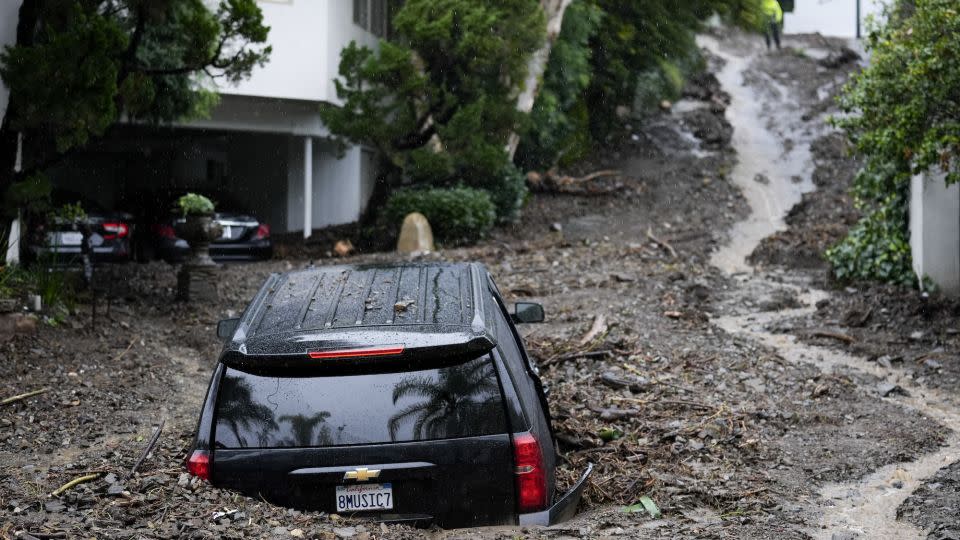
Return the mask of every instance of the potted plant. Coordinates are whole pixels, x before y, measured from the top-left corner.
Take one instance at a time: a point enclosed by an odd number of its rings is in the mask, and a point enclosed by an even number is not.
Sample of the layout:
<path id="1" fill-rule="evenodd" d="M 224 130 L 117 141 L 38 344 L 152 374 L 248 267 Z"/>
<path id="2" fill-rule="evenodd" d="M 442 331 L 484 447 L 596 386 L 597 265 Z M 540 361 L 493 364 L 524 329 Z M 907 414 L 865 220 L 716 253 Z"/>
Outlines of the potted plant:
<path id="1" fill-rule="evenodd" d="M 177 221 L 175 228 L 178 236 L 188 242 L 193 255 L 181 266 L 178 276 L 178 294 L 181 299 L 189 301 L 215 301 L 218 297 L 215 272 L 217 266 L 209 255 L 209 246 L 212 241 L 220 237 L 223 229 L 214 219 L 214 203 L 205 196 L 193 193 L 188 193 L 178 199 L 177 205 L 183 219 Z"/>
<path id="2" fill-rule="evenodd" d="M 178 199 L 177 205 L 183 219 L 177 221 L 175 228 L 178 236 L 188 242 L 193 255 L 187 264 L 194 266 L 216 266 L 209 254 L 209 244 L 220 237 L 222 233 L 222 228 L 217 222 L 213 221 L 215 207 L 212 201 L 205 196 L 193 193 L 187 193 Z"/>

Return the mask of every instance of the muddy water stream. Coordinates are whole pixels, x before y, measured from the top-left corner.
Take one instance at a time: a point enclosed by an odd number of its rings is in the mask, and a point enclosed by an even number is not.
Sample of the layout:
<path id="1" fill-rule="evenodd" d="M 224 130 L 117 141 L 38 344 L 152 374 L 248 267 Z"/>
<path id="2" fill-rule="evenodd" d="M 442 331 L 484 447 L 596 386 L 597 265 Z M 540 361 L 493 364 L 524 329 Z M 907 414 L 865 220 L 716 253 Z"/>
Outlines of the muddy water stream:
<path id="1" fill-rule="evenodd" d="M 790 362 L 812 364 L 827 374 L 838 369 L 859 371 L 904 388 L 909 395 L 890 399 L 901 406 L 915 410 L 941 423 L 950 433 L 944 446 L 911 462 L 893 463 L 855 481 L 822 486 L 817 500 L 811 502 L 809 510 L 816 518 L 816 528 L 809 531 L 814 538 L 833 539 L 836 533 L 852 533 L 864 538 L 889 539 L 924 538 L 925 532 L 910 524 L 896 520 L 897 509 L 911 493 L 940 469 L 960 459 L 960 407 L 956 399 L 915 383 L 898 371 L 885 369 L 864 359 L 828 349 L 798 343 L 794 336 L 772 333 L 767 329 L 779 321 L 812 314 L 817 301 L 828 296 L 828 292 L 797 288 L 803 305 L 801 309 L 727 316 L 715 319 L 714 324 L 730 333 L 742 335 L 772 348 Z M 745 276 L 753 271 L 746 259 L 763 238 L 785 228 L 784 218 L 789 210 L 801 200 L 802 194 L 814 189 L 811 179 L 813 167 L 809 146 L 816 134 L 800 132 L 800 112 L 787 89 L 759 71 L 749 69 L 757 54 L 731 54 L 712 37 L 699 37 L 698 42 L 726 62 L 717 77 L 732 99 L 727 113 L 734 127 L 733 145 L 737 152 L 738 163 L 731 173 L 731 180 L 741 189 L 751 208 L 751 214 L 732 228 L 730 242 L 712 255 L 711 263 L 727 273 L 738 277 L 744 290 L 794 287 L 760 274 Z M 796 145 L 783 145 L 790 138 Z"/>
<path id="2" fill-rule="evenodd" d="M 730 174 L 731 179 L 741 190 L 752 211 L 747 219 L 735 224 L 730 234 L 731 242 L 713 254 L 710 263 L 728 273 L 751 272 L 746 258 L 764 238 L 786 227 L 784 218 L 791 207 L 800 202 L 802 194 L 814 189 L 811 177 L 813 167 L 809 146 L 812 135 L 793 130 L 792 126 L 799 123 L 801 113 L 796 104 L 790 102 L 789 90 L 770 78 L 755 70 L 749 73 L 764 78 L 761 88 L 745 84 L 747 71 L 757 54 L 735 54 L 727 51 L 711 36 L 699 36 L 698 43 L 726 62 L 717 74 L 718 80 L 732 97 L 727 113 L 734 127 L 732 143 L 737 152 L 738 162 Z M 786 147 L 783 142 L 788 135 L 797 144 Z"/>

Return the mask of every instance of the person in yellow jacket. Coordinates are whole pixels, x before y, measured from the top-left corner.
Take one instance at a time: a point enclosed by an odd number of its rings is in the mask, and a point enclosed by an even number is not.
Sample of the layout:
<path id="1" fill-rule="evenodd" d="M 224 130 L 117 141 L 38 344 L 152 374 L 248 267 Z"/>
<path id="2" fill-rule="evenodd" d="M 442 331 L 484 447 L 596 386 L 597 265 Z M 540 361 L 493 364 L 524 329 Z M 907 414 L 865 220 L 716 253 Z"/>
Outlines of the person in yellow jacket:
<path id="1" fill-rule="evenodd" d="M 783 19 L 783 11 L 778 0 L 763 0 L 764 29 L 765 38 L 768 49 L 771 49 L 772 42 L 776 44 L 777 49 L 780 50 L 781 46 L 780 32 L 782 27 Z"/>

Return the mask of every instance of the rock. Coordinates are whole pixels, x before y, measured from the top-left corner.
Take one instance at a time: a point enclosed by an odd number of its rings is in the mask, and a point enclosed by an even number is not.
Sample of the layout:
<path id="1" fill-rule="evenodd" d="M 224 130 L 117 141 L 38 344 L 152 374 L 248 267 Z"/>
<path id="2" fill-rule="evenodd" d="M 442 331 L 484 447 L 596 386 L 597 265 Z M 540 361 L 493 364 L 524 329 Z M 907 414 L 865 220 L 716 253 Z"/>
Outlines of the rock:
<path id="1" fill-rule="evenodd" d="M 755 175 L 754 180 L 756 182 L 764 185 L 768 185 L 770 183 L 770 179 L 765 174 L 759 173 Z"/>
<path id="2" fill-rule="evenodd" d="M 860 60 L 860 56 L 858 53 L 847 47 L 843 47 L 838 51 L 831 52 L 827 57 L 820 59 L 817 63 L 822 66 L 831 69 L 836 69 L 846 64 Z"/>
<path id="3" fill-rule="evenodd" d="M 415 212 L 406 216 L 402 225 L 401 230 L 396 249 L 399 254 L 420 254 L 435 251 L 434 240 L 431 227 L 426 217 L 419 213 Z"/>
<path id="4" fill-rule="evenodd" d="M 0 314 L 0 342 L 8 341 L 15 335 L 32 335 L 36 333 L 37 329 L 37 318 L 33 315 L 28 315 L 21 313 Z"/>
<path id="5" fill-rule="evenodd" d="M 13 312 L 16 310 L 18 302 L 14 299 L 4 298 L 0 298 L 0 313 L 8 313 Z"/>
<path id="6" fill-rule="evenodd" d="M 104 481 L 108 484 L 113 484 L 117 482 L 117 478 L 115 474 L 114 473 L 110 473 L 104 477 Z"/>
<path id="7" fill-rule="evenodd" d="M 625 273 L 617 272 L 610 274 L 614 281 L 622 283 L 628 283 L 638 281 L 635 275 Z"/>
<path id="8" fill-rule="evenodd" d="M 661 110 L 665 111 L 669 111 L 672 109 L 673 105 L 671 101 L 667 100 L 662 100 L 659 105 Z"/>
<path id="9" fill-rule="evenodd" d="M 904 484 L 902 480 L 896 480 L 891 483 L 891 485 L 896 489 L 901 489 L 903 488 Z"/>
<path id="10" fill-rule="evenodd" d="M 354 252 L 354 247 L 350 240 L 340 240 L 335 243 L 333 250 L 335 254 L 339 257 L 345 257 L 349 255 Z"/>
<path id="11" fill-rule="evenodd" d="M 943 367 L 942 363 L 934 359 L 930 358 L 929 358 L 924 361 L 924 366 L 925 366 L 932 369 L 939 369 Z"/>
<path id="12" fill-rule="evenodd" d="M 558 222 L 555 222 L 551 224 L 550 229 L 552 232 L 562 232 L 563 228 L 562 224 Z"/>
<path id="13" fill-rule="evenodd" d="M 860 536 L 857 533 L 849 531 L 844 531 L 840 532 L 836 532 L 831 535 L 831 540 L 854 540 Z"/>
<path id="14" fill-rule="evenodd" d="M 116 496 L 122 494 L 125 488 L 122 484 L 118 483 L 111 483 L 107 490 L 107 494 L 112 496 Z"/>
<path id="15" fill-rule="evenodd" d="M 889 369 L 892 369 L 892 364 L 891 357 L 887 355 L 883 355 L 877 359 L 877 364 L 882 367 Z"/>
<path id="16" fill-rule="evenodd" d="M 48 512 L 52 513 L 61 512 L 66 509 L 66 505 L 58 500 L 50 501 L 44 504 L 44 509 Z"/>
<path id="17" fill-rule="evenodd" d="M 535 189 L 541 187 L 543 183 L 543 176 L 539 172 L 535 171 L 529 171 L 526 175 L 526 179 L 528 186 Z"/>
<path id="18" fill-rule="evenodd" d="M 911 395 L 907 391 L 900 386 L 892 383 L 884 382 L 878 385 L 878 391 L 882 397 L 887 397 L 891 395 L 896 395 L 907 396 Z"/>
<path id="19" fill-rule="evenodd" d="M 351 538 L 356 536 L 356 527 L 340 527 L 333 529 L 334 534 L 339 538 Z"/>
<path id="20" fill-rule="evenodd" d="M 290 536 L 297 538 L 303 538 L 304 536 L 304 531 L 301 529 L 297 528 L 290 531 Z"/>

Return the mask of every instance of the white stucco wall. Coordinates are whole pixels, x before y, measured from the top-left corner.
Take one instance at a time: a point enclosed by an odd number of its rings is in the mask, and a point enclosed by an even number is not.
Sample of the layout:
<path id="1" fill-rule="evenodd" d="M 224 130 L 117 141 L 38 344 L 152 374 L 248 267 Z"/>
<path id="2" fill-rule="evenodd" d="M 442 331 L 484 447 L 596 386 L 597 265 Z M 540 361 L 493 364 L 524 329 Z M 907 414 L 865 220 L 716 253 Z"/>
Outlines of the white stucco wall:
<path id="1" fill-rule="evenodd" d="M 15 42 L 16 32 L 16 27 L 18 19 L 18 11 L 23 0 L 0 0 L 0 49 Z M 2 122 L 6 112 L 9 96 L 8 88 L 0 81 L 0 122 Z"/>
<path id="2" fill-rule="evenodd" d="M 794 12 L 785 14 L 784 21 L 784 33 L 813 33 L 818 32 L 827 36 L 846 37 L 851 38 L 856 36 L 856 0 L 796 0 Z M 869 15 L 879 16 L 882 11 L 882 6 L 890 0 L 861 0 L 861 15 L 864 23 Z M 866 33 L 866 24 L 861 27 Z"/>
<path id="3" fill-rule="evenodd" d="M 955 295 L 960 294 L 960 185 L 956 184 L 946 187 L 943 173 L 916 175 L 911 181 L 910 208 L 910 241 L 914 270 L 919 278 L 928 277 L 945 293 Z"/>
<path id="4" fill-rule="evenodd" d="M 316 229 L 331 225 L 349 223 L 358 220 L 365 200 L 362 195 L 365 189 L 361 171 L 362 165 L 362 149 L 356 146 L 348 148 L 343 156 L 338 156 L 336 145 L 328 140 L 315 139 L 313 145 L 313 180 L 312 227 Z M 291 137 L 288 147 L 286 203 L 287 201 L 287 231 L 303 231 L 304 218 L 304 183 L 303 174 L 304 154 L 302 137 Z"/>
<path id="5" fill-rule="evenodd" d="M 251 77 L 235 86 L 220 87 L 223 94 L 280 98 L 299 100 L 336 102 L 333 80 L 337 75 L 340 51 L 352 40 L 372 46 L 377 43 L 376 37 L 353 23 L 352 1 L 347 0 L 258 0 L 266 25 L 270 26 L 269 43 L 273 48 L 271 58 L 267 65 L 255 69 Z"/>

